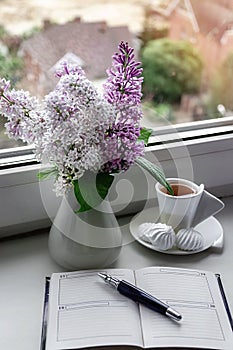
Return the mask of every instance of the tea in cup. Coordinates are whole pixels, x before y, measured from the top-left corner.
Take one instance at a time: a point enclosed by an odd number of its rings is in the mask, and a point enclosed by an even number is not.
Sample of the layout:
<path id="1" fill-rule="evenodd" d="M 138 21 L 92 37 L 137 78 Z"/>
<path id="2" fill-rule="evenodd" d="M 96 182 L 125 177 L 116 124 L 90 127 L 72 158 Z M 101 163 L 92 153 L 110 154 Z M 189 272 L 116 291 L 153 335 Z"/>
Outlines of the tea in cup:
<path id="1" fill-rule="evenodd" d="M 169 178 L 167 180 L 173 189 L 174 193 L 174 196 L 169 194 L 165 188 L 159 183 L 156 184 L 156 191 L 158 199 L 160 216 L 159 221 L 168 225 L 172 226 L 176 233 L 183 228 L 187 228 L 194 227 L 201 222 L 220 211 L 224 208 L 224 203 L 216 197 L 204 190 L 204 184 L 198 185 L 188 180 L 177 178 Z"/>

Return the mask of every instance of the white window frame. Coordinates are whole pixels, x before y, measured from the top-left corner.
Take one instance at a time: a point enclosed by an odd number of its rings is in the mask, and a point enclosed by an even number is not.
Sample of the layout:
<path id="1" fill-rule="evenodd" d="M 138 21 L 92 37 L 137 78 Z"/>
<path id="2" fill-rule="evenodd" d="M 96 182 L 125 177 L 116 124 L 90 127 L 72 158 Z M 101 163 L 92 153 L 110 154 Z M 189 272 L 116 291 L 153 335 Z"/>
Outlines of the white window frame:
<path id="1" fill-rule="evenodd" d="M 204 183 L 206 188 L 219 197 L 233 195 L 233 164 L 232 160 L 233 150 L 233 117 L 217 119 L 158 128 L 150 140 L 151 145 L 146 149 L 146 157 L 152 161 L 158 163 L 163 169 L 167 177 L 184 177 L 193 180 L 197 183 Z M 58 209 L 61 199 L 56 196 L 53 190 L 53 180 L 46 180 L 40 183 L 37 177 L 37 172 L 41 169 L 41 164 L 31 164 L 34 159 L 29 146 L 16 150 L 16 156 L 9 157 L 9 150 L 1 150 L 0 166 L 4 163 L 3 159 L 5 154 L 5 169 L 0 170 L 0 237 L 4 237 L 47 227 L 49 226 Z M 155 201 L 155 180 L 136 165 L 134 165 L 124 174 L 118 175 L 110 195 L 112 202 L 113 208 L 117 214 L 123 214 L 132 213 Z M 24 164 L 20 165 L 23 160 Z"/>

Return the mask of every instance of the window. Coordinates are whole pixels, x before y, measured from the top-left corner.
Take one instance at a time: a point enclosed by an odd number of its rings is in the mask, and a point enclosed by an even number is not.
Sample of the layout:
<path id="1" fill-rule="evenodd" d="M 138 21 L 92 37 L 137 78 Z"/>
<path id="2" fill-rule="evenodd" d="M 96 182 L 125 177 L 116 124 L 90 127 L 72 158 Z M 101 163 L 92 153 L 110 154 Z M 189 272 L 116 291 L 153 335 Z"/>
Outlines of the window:
<path id="1" fill-rule="evenodd" d="M 161 125 L 173 124 L 204 120 L 219 117 L 231 116 L 233 106 L 231 97 L 233 68 L 232 61 L 233 44 L 232 5 L 231 1 L 194 0 L 158 0 L 147 4 L 143 1 L 116 3 L 110 0 L 107 4 L 100 0 L 87 5 L 75 4 L 71 1 L 61 2 L 55 9 L 52 1 L 36 6 L 27 1 L 23 11 L 16 1 L 11 8 L 6 1 L 1 5 L 0 52 L 0 75 L 10 79 L 17 88 L 24 88 L 41 98 L 52 89 L 56 82 L 53 76 L 54 68 L 61 59 L 69 57 L 79 63 L 86 70 L 89 77 L 98 83 L 102 82 L 105 77 L 105 70 L 109 64 L 103 57 L 110 57 L 117 45 L 119 38 L 130 41 L 137 50 L 144 67 L 144 117 L 141 123 L 156 129 Z M 22 142 L 9 139 L 5 133 L 4 118 L 0 116 L 0 149 L 24 146 Z M 79 32 L 79 40 L 74 40 L 70 32 Z M 101 42 L 100 35 L 103 39 L 100 49 L 96 43 Z M 31 12 L 30 20 L 26 15 Z M 58 46 L 57 37 L 61 38 Z M 50 7 L 53 11 L 48 15 Z M 95 52 L 94 56 L 88 53 Z"/>
<path id="2" fill-rule="evenodd" d="M 56 82 L 53 76 L 53 70 L 62 57 L 78 61 L 86 71 L 89 77 L 101 85 L 105 77 L 105 70 L 109 65 L 105 58 L 110 58 L 121 39 L 128 40 L 137 50 L 144 66 L 144 115 L 142 124 L 154 130 L 147 151 L 147 156 L 154 161 L 159 162 L 167 176 L 179 176 L 194 178 L 198 182 L 202 181 L 218 195 L 232 195 L 232 160 L 233 116 L 232 109 L 233 53 L 232 1 L 220 0 L 156 0 L 146 6 L 144 0 L 119 2 L 111 1 L 92 1 L 88 5 L 63 0 L 54 8 L 54 1 L 48 1 L 44 4 L 36 5 L 28 1 L 23 8 L 15 1 L 14 6 L 9 7 L 7 0 L 0 4 L 0 18 L 2 25 L 0 29 L 0 64 L 0 74 L 10 78 L 17 88 L 27 89 L 33 94 L 42 97 L 51 90 Z M 60 201 L 53 193 L 51 179 L 40 184 L 35 176 L 40 167 L 35 160 L 32 147 L 10 139 L 5 134 L 4 119 L 0 117 L 0 201 L 0 236 L 41 227 L 48 224 L 48 217 L 53 218 Z M 129 212 L 140 206 L 145 199 L 153 200 L 153 181 L 136 166 L 122 176 L 122 189 L 119 196 L 113 194 L 116 211 L 129 202 L 129 193 L 123 189 L 131 187 L 132 201 L 127 208 Z M 30 20 L 25 19 L 28 13 L 32 14 Z M 75 35 L 77 29 L 84 34 Z M 101 43 L 100 36 L 105 38 Z M 70 47 L 64 47 L 68 42 Z M 90 45 L 87 51 L 86 44 Z"/>

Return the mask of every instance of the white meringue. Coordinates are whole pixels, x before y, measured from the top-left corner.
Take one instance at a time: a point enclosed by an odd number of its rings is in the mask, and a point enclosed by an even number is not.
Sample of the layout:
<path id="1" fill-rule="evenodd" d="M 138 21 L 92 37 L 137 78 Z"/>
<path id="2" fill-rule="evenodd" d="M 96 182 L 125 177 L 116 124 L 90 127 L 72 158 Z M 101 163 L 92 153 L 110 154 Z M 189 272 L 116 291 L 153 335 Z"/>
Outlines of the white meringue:
<path id="1" fill-rule="evenodd" d="M 140 225 L 139 226 L 138 231 L 139 237 L 145 241 L 150 243 L 157 248 L 161 250 L 166 250 L 170 249 L 174 245 L 176 237 L 174 231 L 172 227 L 165 224 L 159 223 L 144 223 Z"/>
<path id="2" fill-rule="evenodd" d="M 183 229 L 179 230 L 176 236 L 176 246 L 180 249 L 189 251 L 201 249 L 202 248 L 204 244 L 204 240 L 201 234 L 192 227 L 191 228 Z"/>

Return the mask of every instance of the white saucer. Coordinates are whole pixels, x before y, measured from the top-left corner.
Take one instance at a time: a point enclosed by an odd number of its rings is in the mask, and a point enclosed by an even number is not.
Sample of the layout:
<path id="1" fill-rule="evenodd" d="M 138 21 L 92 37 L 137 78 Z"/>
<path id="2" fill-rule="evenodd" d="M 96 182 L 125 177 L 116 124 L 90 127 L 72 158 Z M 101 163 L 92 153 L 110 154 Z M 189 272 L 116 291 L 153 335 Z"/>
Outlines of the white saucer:
<path id="1" fill-rule="evenodd" d="M 214 247 L 219 249 L 223 248 L 223 229 L 220 223 L 217 219 L 212 216 L 199 224 L 195 228 L 202 236 L 204 240 L 204 244 L 202 248 L 197 250 L 189 251 L 184 251 L 174 247 L 168 250 L 162 250 L 143 240 L 139 237 L 138 230 L 139 225 L 146 222 L 156 222 L 156 218 L 158 217 L 158 208 L 154 207 L 150 208 L 144 210 L 133 217 L 131 221 L 129 226 L 132 236 L 141 244 L 150 249 L 163 253 L 167 254 L 180 255 L 188 255 L 198 253 L 207 249 L 211 247 Z"/>

